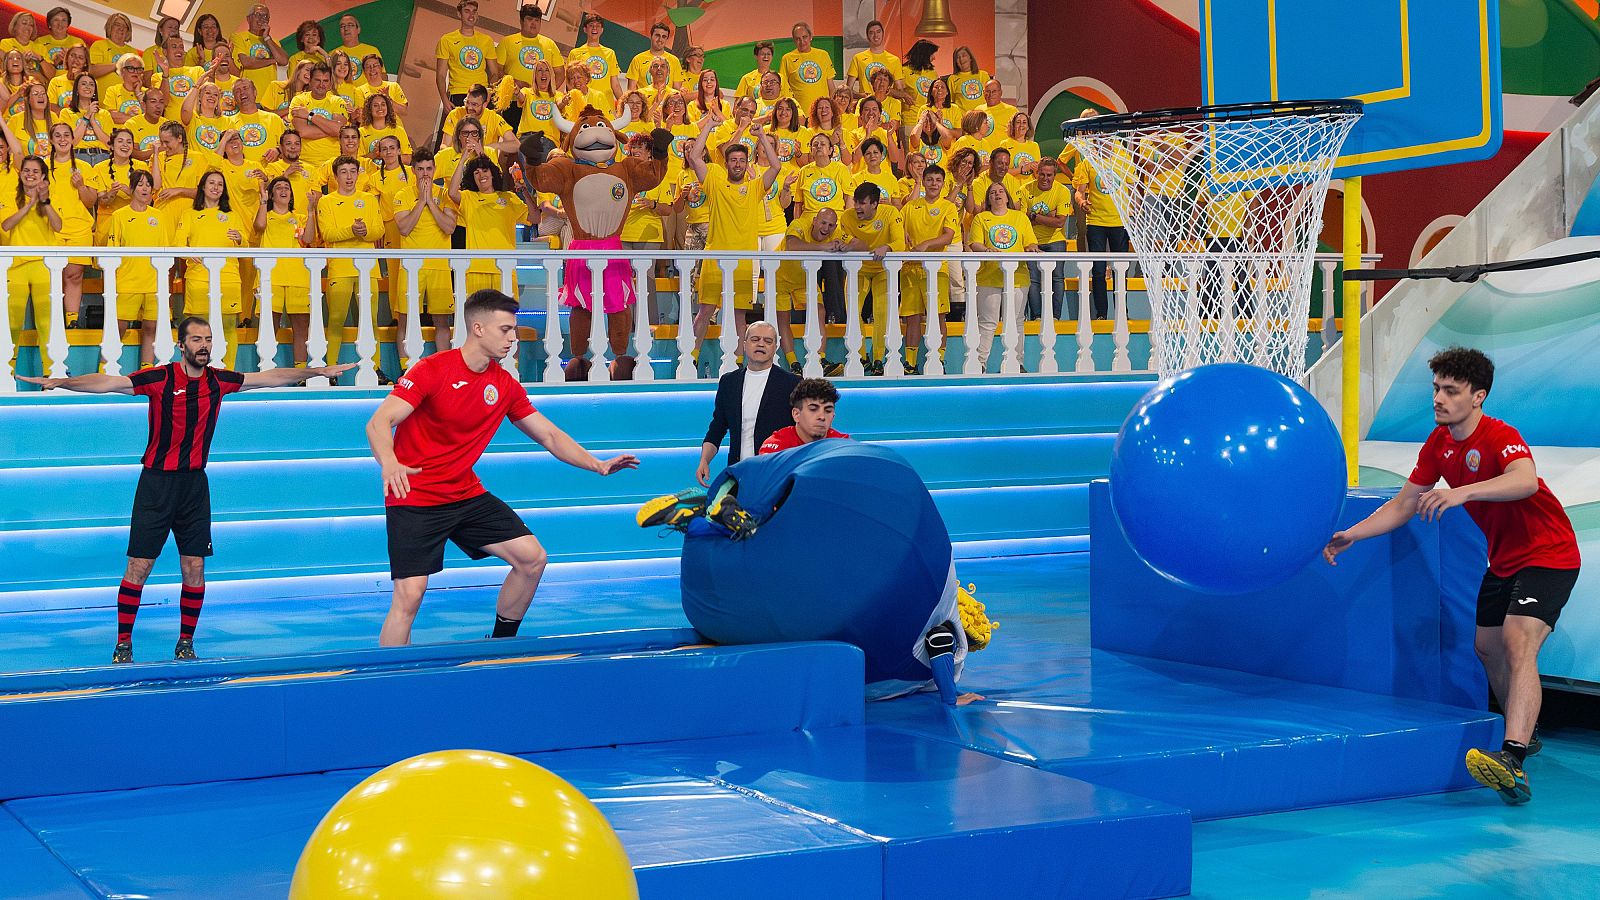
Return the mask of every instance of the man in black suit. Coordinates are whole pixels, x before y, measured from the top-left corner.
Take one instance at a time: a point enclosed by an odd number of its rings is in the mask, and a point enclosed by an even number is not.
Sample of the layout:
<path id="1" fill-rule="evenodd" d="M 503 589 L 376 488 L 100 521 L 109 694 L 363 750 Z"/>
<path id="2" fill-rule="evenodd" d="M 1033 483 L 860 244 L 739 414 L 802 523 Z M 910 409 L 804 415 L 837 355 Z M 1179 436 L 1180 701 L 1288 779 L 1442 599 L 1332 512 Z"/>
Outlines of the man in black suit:
<path id="1" fill-rule="evenodd" d="M 756 454 L 756 449 L 773 433 L 791 424 L 789 395 L 800 380 L 799 376 L 773 364 L 778 344 L 778 334 L 775 326 L 765 321 L 758 321 L 749 325 L 745 333 L 745 366 L 721 377 L 716 393 L 712 417 L 704 440 L 696 477 L 702 487 L 709 484 L 710 464 L 717 454 L 724 436 L 730 436 L 729 465 Z"/>

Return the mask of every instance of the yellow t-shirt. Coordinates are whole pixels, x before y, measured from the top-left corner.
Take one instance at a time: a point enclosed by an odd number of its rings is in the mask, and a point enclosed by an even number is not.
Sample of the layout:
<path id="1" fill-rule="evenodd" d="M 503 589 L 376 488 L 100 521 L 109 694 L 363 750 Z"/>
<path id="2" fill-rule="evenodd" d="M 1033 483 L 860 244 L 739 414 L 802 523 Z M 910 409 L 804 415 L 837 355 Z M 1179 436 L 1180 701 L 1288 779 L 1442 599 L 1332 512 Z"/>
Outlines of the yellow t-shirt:
<path id="1" fill-rule="evenodd" d="M 216 153 L 220 144 L 222 133 L 232 127 L 231 119 L 223 116 L 207 116 L 196 113 L 191 116 L 188 127 L 191 146 L 199 146 Z"/>
<path id="2" fill-rule="evenodd" d="M 367 99 L 372 95 L 381 91 L 385 91 L 391 102 L 391 115 L 395 114 L 392 108 L 393 104 L 409 104 L 408 97 L 398 83 L 386 81 L 379 85 L 373 85 L 364 80 L 349 86 L 350 95 L 354 101 L 356 109 L 364 110 Z"/>
<path id="3" fill-rule="evenodd" d="M 291 103 L 291 111 L 305 110 L 308 118 L 333 119 L 337 116 L 349 116 L 350 112 L 347 100 L 331 91 L 319 100 L 308 91 L 295 96 Z M 318 167 L 338 155 L 339 144 L 337 137 L 313 137 L 308 131 L 302 134 L 302 160 L 307 166 Z"/>
<path id="4" fill-rule="evenodd" d="M 375 163 L 366 173 L 364 190 L 376 195 L 379 202 L 380 213 L 387 227 L 393 227 L 396 214 L 395 199 L 399 191 L 411 186 L 414 181 L 411 171 L 402 165 L 391 168 L 384 167 Z"/>
<path id="5" fill-rule="evenodd" d="M 401 247 L 405 249 L 424 250 L 449 250 L 451 245 L 451 236 L 442 230 L 430 212 L 424 211 L 410 233 L 401 235 Z M 416 183 L 408 183 L 394 193 L 393 206 L 397 211 L 409 211 L 417 205 L 423 194 Z M 424 261 L 421 266 L 421 271 L 450 271 L 449 260 L 436 259 Z M 441 188 L 430 183 L 421 189 L 433 192 L 442 209 L 450 205 Z"/>
<path id="6" fill-rule="evenodd" d="M 38 38 L 26 43 L 19 42 L 15 38 L 7 37 L 0 40 L 0 56 L 15 49 L 25 54 L 32 53 L 44 58 L 48 57 L 47 50 L 40 42 Z M 42 80 L 42 69 L 30 63 L 25 63 L 25 70 L 34 76 L 35 80 Z"/>
<path id="7" fill-rule="evenodd" d="M 462 94 L 475 85 L 488 86 L 488 62 L 497 58 L 497 49 L 492 38 L 479 30 L 469 36 L 457 29 L 443 35 L 436 44 L 435 60 L 444 60 L 448 68 L 447 89 L 450 94 Z"/>
<path id="8" fill-rule="evenodd" d="M 1019 110 L 1013 105 L 1003 101 L 993 106 L 981 106 L 977 108 L 987 116 L 989 124 L 989 136 L 991 148 L 1007 140 L 1010 124 Z"/>
<path id="9" fill-rule="evenodd" d="M 152 151 L 159 145 L 159 129 L 166 120 L 161 118 L 153 122 L 144 115 L 139 115 L 129 119 L 123 126 L 132 133 L 137 149 L 141 151 Z"/>
<path id="10" fill-rule="evenodd" d="M 1006 149 L 1011 155 L 1011 167 L 1013 171 L 1024 170 L 1029 178 L 1033 170 L 1042 157 L 1038 143 L 1033 140 L 1023 141 L 1007 138 L 993 145 L 995 149 Z"/>
<path id="11" fill-rule="evenodd" d="M 614 52 L 610 48 L 603 46 L 593 47 L 586 44 L 577 47 L 567 55 L 567 63 L 582 62 L 589 70 L 591 83 L 590 90 L 598 94 L 604 101 L 604 105 L 599 107 L 604 112 L 610 112 L 616 107 L 616 99 L 613 79 L 621 72 Z"/>
<path id="12" fill-rule="evenodd" d="M 658 87 L 650 77 L 650 66 L 657 57 L 648 49 L 633 57 L 625 73 L 627 78 L 641 86 Z M 682 66 L 677 57 L 670 52 L 664 50 L 659 58 L 664 59 L 669 65 L 669 83 L 676 83 L 682 77 Z"/>
<path id="13" fill-rule="evenodd" d="M 81 125 L 84 135 L 76 142 L 75 149 L 109 150 L 108 146 L 100 140 L 90 122 L 98 124 L 101 130 L 109 137 L 110 132 L 116 127 L 107 110 L 102 108 L 96 117 L 91 118 L 86 112 L 75 112 L 69 107 L 61 110 L 55 114 L 54 118 L 57 123 L 64 123 L 76 131 Z"/>
<path id="14" fill-rule="evenodd" d="M 42 54 L 58 71 L 64 67 L 66 50 L 74 46 L 85 46 L 85 42 L 80 38 L 70 33 L 63 38 L 57 39 L 51 33 L 46 32 L 35 38 L 35 43 L 44 49 Z"/>
<path id="15" fill-rule="evenodd" d="M 266 249 L 303 249 L 303 237 L 307 219 L 306 210 L 298 208 L 282 214 L 269 208 L 265 217 L 265 226 L 260 236 L 259 247 Z M 309 288 L 310 281 L 309 271 L 302 260 L 279 259 L 273 266 L 270 275 L 270 283 L 273 288 Z"/>
<path id="16" fill-rule="evenodd" d="M 853 176 L 842 163 L 830 162 L 823 165 L 812 163 L 801 168 L 797 185 L 803 214 L 813 214 L 824 207 L 842 212 L 849 200 L 848 189 Z"/>
<path id="17" fill-rule="evenodd" d="M 176 246 L 196 248 L 227 248 L 235 250 L 247 245 L 251 229 L 240 212 L 225 212 L 219 209 L 195 209 L 191 207 L 184 210 L 178 220 L 174 240 Z M 227 259 L 222 268 L 222 280 L 239 280 L 239 253 L 226 254 Z M 196 265 L 203 265 L 197 257 L 189 257 Z"/>
<path id="18" fill-rule="evenodd" d="M 961 213 L 954 202 L 940 197 L 931 201 L 924 199 L 912 200 L 901 209 L 902 219 L 908 249 L 924 242 L 935 239 L 947 228 L 950 232 L 950 243 L 961 242 Z M 928 248 L 928 252 L 942 252 L 950 247 L 946 245 Z M 941 263 L 939 270 L 942 274 L 948 272 L 948 264 Z"/>
<path id="19" fill-rule="evenodd" d="M 554 115 L 560 98 L 554 94 L 536 94 L 531 88 L 522 100 L 524 110 L 518 128 L 518 134 L 527 134 L 537 131 L 556 144 L 560 144 L 562 136 L 554 121 Z"/>
<path id="20" fill-rule="evenodd" d="M 357 191 L 348 196 L 338 193 L 324 194 L 319 201 L 317 211 L 317 233 L 323 245 L 330 249 L 372 249 L 384 234 L 384 226 L 378 201 L 374 195 L 363 191 Z M 358 276 L 358 271 L 354 261 L 333 256 L 328 263 L 327 273 L 330 278 Z M 357 220 L 365 223 L 367 233 L 364 237 L 356 235 L 354 230 Z"/>
<path id="21" fill-rule="evenodd" d="M 676 199 L 678 187 L 676 182 L 664 178 L 655 188 L 634 195 L 628 218 L 620 234 L 620 240 L 627 242 L 664 242 L 664 231 L 661 211 L 650 209 L 650 202 L 669 207 Z"/>
<path id="22" fill-rule="evenodd" d="M 58 236 L 41 209 L 36 205 L 8 234 L 10 246 L 30 246 L 47 247 L 58 243 Z M 23 205 L 17 203 L 14 186 L 0 197 L 0 220 L 11 218 Z M 13 257 L 11 270 L 15 270 L 23 264 L 41 261 L 43 257 Z"/>
<path id="23" fill-rule="evenodd" d="M 947 157 L 952 160 L 963 149 L 971 148 L 977 153 L 979 169 L 986 168 L 992 145 L 988 139 L 964 134 L 956 138 L 949 150 Z"/>
<path id="24" fill-rule="evenodd" d="M 765 192 L 763 198 L 763 218 L 757 229 L 758 238 L 784 234 L 787 224 L 783 209 L 778 202 L 785 182 L 792 177 L 798 179 L 798 167 L 791 164 L 781 164 L 770 187 Z M 764 173 L 766 166 L 752 166 L 750 171 L 758 175 Z"/>
<path id="25" fill-rule="evenodd" d="M 869 251 L 886 246 L 890 252 L 904 251 L 907 243 L 900 211 L 887 204 L 879 203 L 872 220 L 862 220 L 853 205 L 839 217 L 839 226 L 845 238 L 858 240 L 865 244 Z M 885 271 L 882 263 L 870 259 L 861 266 L 861 274 L 877 274 Z"/>
<path id="26" fill-rule="evenodd" d="M 840 140 L 836 138 L 833 132 L 817 128 L 809 127 L 803 130 L 803 142 L 806 152 L 810 152 L 812 140 L 819 134 L 824 134 L 828 136 L 832 153 L 830 161 L 835 162 L 842 162 L 842 145 Z"/>
<path id="27" fill-rule="evenodd" d="M 772 136 L 774 149 L 781 164 L 788 165 L 794 162 L 799 156 L 807 152 L 809 148 L 805 142 L 805 133 L 803 129 L 794 131 L 769 129 L 767 133 Z"/>
<path id="28" fill-rule="evenodd" d="M 102 109 L 111 112 L 116 112 L 129 116 L 138 116 L 142 111 L 142 106 L 138 94 L 129 91 L 124 87 L 119 79 L 108 88 L 102 88 L 100 92 L 101 104 Z"/>
<path id="29" fill-rule="evenodd" d="M 504 73 L 524 85 L 532 85 L 534 65 L 541 60 L 547 62 L 554 72 L 559 72 L 565 63 L 565 58 L 554 41 L 542 34 L 529 38 L 518 32 L 502 38 L 497 47 L 497 59 Z"/>
<path id="30" fill-rule="evenodd" d="M 1242 236 L 1249 221 L 1248 213 L 1250 202 L 1258 192 L 1253 190 L 1239 190 L 1227 191 L 1214 188 L 1205 205 L 1207 236 L 1213 238 L 1234 238 Z"/>
<path id="31" fill-rule="evenodd" d="M 224 176 L 232 210 L 243 215 L 247 243 L 253 243 L 255 235 L 253 230 L 257 211 L 260 205 L 260 193 L 266 182 L 262 179 L 265 173 L 260 163 L 245 157 L 241 163 L 235 164 L 224 158 L 218 158 L 217 167 Z"/>
<path id="32" fill-rule="evenodd" d="M 85 204 L 78 190 L 71 182 L 71 171 L 76 170 L 83 178 L 86 186 L 92 187 L 92 170 L 89 165 L 75 160 L 71 167 L 66 163 L 57 164 L 49 182 L 51 202 L 61 220 L 60 237 L 75 242 L 86 242 L 93 235 L 93 214 L 89 206 Z"/>
<path id="33" fill-rule="evenodd" d="M 894 176 L 887 163 L 882 163 L 877 173 L 868 172 L 864 168 L 854 173 L 848 189 L 848 196 L 853 199 L 855 189 L 865 183 L 877 184 L 881 191 L 880 202 L 887 204 L 896 197 L 899 187 L 898 181 Z"/>
<path id="34" fill-rule="evenodd" d="M 683 215 L 685 224 L 705 224 L 710 222 L 710 207 L 708 196 L 692 171 L 685 168 L 679 172 L 679 195 L 686 197 Z M 715 171 L 715 167 L 710 167 L 707 172 Z"/>
<path id="35" fill-rule="evenodd" d="M 1109 186 L 1086 159 L 1079 163 L 1073 178 L 1074 185 L 1084 185 L 1087 204 L 1085 222 L 1089 225 L 1108 227 L 1122 227 L 1124 223 L 1109 192 Z"/>
<path id="36" fill-rule="evenodd" d="M 827 52 L 813 46 L 812 50 L 805 53 L 793 50 L 783 55 L 779 68 L 787 94 L 795 99 L 803 115 L 808 115 L 816 100 L 829 95 L 830 83 L 837 75 L 832 58 Z"/>
<path id="37" fill-rule="evenodd" d="M 347 47 L 341 45 L 327 49 L 330 54 L 337 51 L 343 51 L 352 63 L 352 83 L 362 80 L 363 62 L 367 55 L 377 55 L 382 58 L 381 54 L 377 47 L 363 42 L 359 42 L 355 45 Z M 384 68 L 388 69 L 386 60 Z M 292 68 L 288 71 L 293 72 Z"/>
<path id="38" fill-rule="evenodd" d="M 148 164 L 134 159 L 130 164 L 118 164 L 114 166 L 112 160 L 107 159 L 93 165 L 84 175 L 86 183 L 96 191 L 102 193 L 109 192 L 115 183 L 130 187 L 132 171 L 149 171 Z M 116 212 L 128 207 L 131 203 L 131 196 L 122 195 L 103 201 L 98 205 L 97 218 L 103 222 L 109 221 Z M 150 215 L 158 215 L 158 211 L 151 209 Z"/>
<path id="39" fill-rule="evenodd" d="M 710 166 L 701 187 L 707 197 L 710 224 L 706 246 L 706 250 L 758 250 L 758 228 L 765 217 L 764 186 L 753 167 L 739 183 L 730 182 L 728 172 L 721 167 Z"/>
<path id="40" fill-rule="evenodd" d="M 496 111 L 485 108 L 479 118 L 483 133 L 483 145 L 487 147 L 498 142 L 511 132 L 510 127 Z M 453 137 L 457 125 L 464 119 L 468 117 L 465 106 L 458 106 L 447 114 L 442 127 L 444 135 Z"/>
<path id="41" fill-rule="evenodd" d="M 289 173 L 289 163 L 280 160 L 266 166 L 264 170 L 269 183 L 280 176 L 286 177 L 290 183 L 294 201 L 293 205 L 296 212 L 303 214 L 309 212 L 309 191 L 318 188 L 320 181 L 320 173 L 301 160 L 292 174 Z"/>
<path id="42" fill-rule="evenodd" d="M 1145 189 L 1150 194 L 1168 197 L 1177 197 L 1183 192 L 1184 170 L 1189 157 L 1186 151 L 1186 136 L 1179 134 L 1164 134 L 1145 138 L 1140 141 L 1139 153 L 1143 162 L 1140 167 L 1144 172 Z"/>
<path id="43" fill-rule="evenodd" d="M 870 94 L 872 90 L 870 79 L 873 73 L 880 69 L 887 70 L 896 83 L 902 79 L 902 61 L 892 53 L 863 50 L 853 56 L 847 70 L 847 78 L 856 79 L 859 91 Z"/>
<path id="44" fill-rule="evenodd" d="M 113 212 L 110 218 L 109 241 L 111 246 L 130 248 L 158 248 L 172 246 L 172 231 L 164 217 L 153 206 L 137 212 L 129 205 L 124 205 Z M 158 288 L 158 276 L 156 270 L 148 259 L 136 257 L 123 258 L 117 269 L 116 284 L 118 292 L 126 294 L 155 293 Z"/>
<path id="45" fill-rule="evenodd" d="M 401 155 L 408 155 L 412 153 L 413 147 L 402 123 L 397 120 L 393 126 L 380 129 L 364 128 L 361 133 L 362 153 L 363 157 L 376 157 L 379 142 L 388 137 L 394 137 L 399 141 Z"/>
<path id="46" fill-rule="evenodd" d="M 1017 176 L 1007 173 L 1002 177 L 1001 181 L 1007 192 L 1010 202 L 1014 206 L 1019 206 L 1026 193 L 1025 183 Z M 979 207 L 985 204 L 989 187 L 993 184 L 994 180 L 988 172 L 983 172 L 974 179 L 973 186 L 973 194 Z"/>
<path id="47" fill-rule="evenodd" d="M 949 85 L 953 103 L 961 108 L 964 113 L 982 107 L 984 87 L 990 79 L 990 74 L 981 69 L 974 73 L 956 73 L 949 76 Z"/>
<path id="48" fill-rule="evenodd" d="M 48 113 L 36 120 L 34 126 L 31 130 L 26 127 L 26 113 L 20 113 L 10 118 L 8 124 L 11 131 L 24 146 L 24 155 L 33 155 L 46 156 L 50 152 L 49 131 L 54 121 L 54 116 Z M 13 159 L 13 169 L 18 161 Z"/>
<path id="49" fill-rule="evenodd" d="M 511 250 L 515 248 L 516 225 L 527 220 L 530 212 L 526 203 L 517 193 L 502 191 L 491 194 L 470 190 L 461 190 L 459 203 L 461 222 L 466 230 L 466 250 Z M 493 258 L 479 258 L 470 264 L 467 272 L 496 274 L 500 271 Z"/>
<path id="50" fill-rule="evenodd" d="M 737 85 L 734 94 L 735 98 L 748 97 L 760 100 L 760 83 L 764 74 L 757 68 L 744 74 Z M 780 76 L 780 89 L 779 98 L 790 96 L 787 84 L 783 80 L 781 71 L 774 69 Z M 805 111 L 801 110 L 802 116 Z"/>
<path id="51" fill-rule="evenodd" d="M 1053 180 L 1049 188 L 1041 191 L 1035 179 L 1024 186 L 1021 199 L 1024 212 L 1028 214 L 1041 214 L 1071 218 L 1073 206 L 1070 189 Z M 1039 244 L 1061 242 L 1065 240 L 1063 228 L 1035 225 L 1035 235 Z"/>
<path id="52" fill-rule="evenodd" d="M 72 79 L 63 72 L 51 78 L 47 86 L 47 95 L 50 103 L 57 108 L 64 108 L 70 103 L 73 91 Z"/>
<path id="53" fill-rule="evenodd" d="M 254 69 L 244 69 L 243 62 L 248 59 L 258 60 L 271 60 L 271 53 L 265 41 L 248 30 L 244 29 L 234 33 L 231 40 L 235 61 L 239 63 L 238 69 L 245 77 L 254 83 L 259 93 L 272 81 L 277 78 L 278 70 L 277 65 L 269 65 Z"/>
<path id="54" fill-rule="evenodd" d="M 913 95 L 914 100 L 903 104 L 901 112 L 901 124 L 908 129 L 913 128 L 920 121 L 922 114 L 927 107 L 927 97 L 931 84 L 940 75 L 934 70 L 919 70 L 904 68 L 902 74 L 903 81 Z"/>
<path id="55" fill-rule="evenodd" d="M 158 83 L 167 90 L 168 102 L 164 117 L 175 120 L 180 120 L 181 109 L 184 101 L 196 85 L 198 79 L 203 73 L 203 69 L 192 66 L 176 67 L 169 71 L 164 78 L 160 76 L 152 76 L 153 83 Z"/>
<path id="56" fill-rule="evenodd" d="M 1022 253 L 1027 246 L 1038 244 L 1032 225 L 1020 210 L 1009 210 L 998 216 L 984 209 L 974 216 L 968 230 L 968 243 L 981 245 L 991 250 L 1006 253 Z M 1004 288 L 1004 273 L 999 263 L 985 262 L 980 266 L 977 283 L 980 287 Z M 1030 280 L 1027 266 L 1018 264 L 1013 283 L 1020 288 L 1026 286 Z"/>
<path id="57" fill-rule="evenodd" d="M 225 119 L 229 127 L 239 130 L 244 153 L 247 158 L 259 162 L 268 150 L 277 148 L 285 125 L 275 113 L 259 110 L 253 114 L 237 113 Z"/>
<path id="58" fill-rule="evenodd" d="M 285 119 L 289 118 L 292 97 L 287 81 L 271 81 L 260 93 L 257 102 L 261 110 L 270 112 Z"/>
<path id="59" fill-rule="evenodd" d="M 776 289 L 779 296 L 803 296 L 807 295 L 809 282 L 803 262 L 798 261 L 781 261 L 778 267 Z M 798 252 L 804 252 L 790 246 L 790 239 L 803 241 L 808 244 L 816 242 L 813 230 L 815 215 L 798 216 L 787 228 L 785 232 L 784 250 L 794 249 Z M 841 237 L 836 230 L 833 237 Z"/>

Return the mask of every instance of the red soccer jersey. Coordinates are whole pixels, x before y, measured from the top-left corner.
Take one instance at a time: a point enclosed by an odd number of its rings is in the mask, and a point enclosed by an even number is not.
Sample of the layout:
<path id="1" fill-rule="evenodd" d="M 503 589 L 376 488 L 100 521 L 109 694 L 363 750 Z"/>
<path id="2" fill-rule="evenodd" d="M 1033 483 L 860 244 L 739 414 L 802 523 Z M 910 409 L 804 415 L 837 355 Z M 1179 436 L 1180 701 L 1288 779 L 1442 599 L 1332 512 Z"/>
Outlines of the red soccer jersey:
<path id="1" fill-rule="evenodd" d="M 386 504 L 398 506 L 433 506 L 475 497 L 487 492 L 472 469 L 503 420 L 518 421 L 536 412 L 524 388 L 506 369 L 493 361 L 484 372 L 473 372 L 464 361 L 460 350 L 450 350 L 417 360 L 398 382 L 391 393 L 416 410 L 396 428 L 394 443 L 395 457 L 403 464 L 423 471 L 409 477 L 410 491 L 405 498 L 387 497 Z"/>
<path id="2" fill-rule="evenodd" d="M 130 376 L 134 394 L 148 398 L 149 436 L 142 462 L 145 468 L 163 471 L 192 471 L 205 469 L 223 397 L 243 389 L 243 374 L 229 370 L 207 367 L 198 378 L 189 378 L 181 362 L 142 370 Z"/>
<path id="3" fill-rule="evenodd" d="M 1527 498 L 1506 502 L 1473 501 L 1465 504 L 1465 509 L 1487 537 L 1491 573 L 1505 578 L 1528 566 L 1568 569 L 1578 568 L 1581 562 L 1573 528 L 1562 506 L 1541 478 L 1535 493 Z M 1485 415 L 1470 436 L 1462 441 L 1455 441 L 1446 427 L 1437 427 L 1420 451 L 1417 464 L 1409 479 L 1412 483 L 1431 488 L 1442 477 L 1451 488 L 1487 481 L 1504 473 L 1506 466 L 1517 459 L 1532 459 L 1530 450 L 1517 430 L 1502 421 Z"/>
<path id="4" fill-rule="evenodd" d="M 757 455 L 776 453 L 801 446 L 806 442 L 801 440 L 795 426 L 788 426 L 772 434 L 757 450 Z M 849 438 L 849 435 L 830 428 L 825 438 Z"/>

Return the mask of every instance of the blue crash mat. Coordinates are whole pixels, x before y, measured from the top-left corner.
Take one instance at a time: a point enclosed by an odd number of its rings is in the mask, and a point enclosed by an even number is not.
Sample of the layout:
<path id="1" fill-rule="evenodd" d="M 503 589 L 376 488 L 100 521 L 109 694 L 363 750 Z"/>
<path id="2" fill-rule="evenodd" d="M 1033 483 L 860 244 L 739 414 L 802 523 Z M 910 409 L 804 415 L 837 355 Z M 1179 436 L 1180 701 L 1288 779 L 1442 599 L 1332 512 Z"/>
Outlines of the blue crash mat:
<path id="1" fill-rule="evenodd" d="M 30 832 L 5 810 L 0 810 L 0 874 L 0 895 L 8 897 L 25 897 L 31 900 L 79 900 L 96 896 Z"/>

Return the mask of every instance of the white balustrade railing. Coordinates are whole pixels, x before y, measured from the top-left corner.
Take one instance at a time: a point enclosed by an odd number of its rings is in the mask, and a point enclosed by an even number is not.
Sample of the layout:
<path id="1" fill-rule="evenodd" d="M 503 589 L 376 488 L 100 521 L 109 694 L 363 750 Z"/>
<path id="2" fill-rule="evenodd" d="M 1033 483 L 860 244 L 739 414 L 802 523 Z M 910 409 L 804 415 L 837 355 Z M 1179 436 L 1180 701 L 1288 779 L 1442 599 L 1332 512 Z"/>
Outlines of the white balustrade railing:
<path id="1" fill-rule="evenodd" d="M 738 363 L 736 294 L 749 292 L 761 306 L 763 319 L 777 325 L 777 266 L 784 261 L 798 261 L 806 275 L 806 293 L 791 325 L 800 331 L 802 371 L 809 378 L 840 369 L 847 378 L 864 376 L 869 354 L 860 298 L 864 264 L 876 262 L 866 254 L 699 251 L 560 251 L 531 246 L 495 257 L 501 289 L 519 300 L 525 312 L 544 311 L 536 345 L 544 357 L 542 369 L 526 368 L 534 380 L 564 381 L 563 357 L 569 353 L 560 288 L 562 268 L 568 260 L 580 260 L 591 272 L 594 307 L 604 310 L 606 265 L 615 258 L 628 261 L 634 297 L 628 351 L 637 357 L 632 379 L 647 382 L 662 374 L 676 381 L 691 381 L 732 371 Z M 882 261 L 888 284 L 882 350 L 871 350 L 887 378 L 909 375 L 905 353 L 914 349 L 923 375 L 1096 373 L 1091 266 L 1108 261 L 1113 274 L 1109 370 L 1116 373 L 1137 371 L 1131 348 L 1128 275 L 1138 256 L 1130 254 L 1039 253 L 889 253 Z M 388 313 L 380 323 L 374 276 L 381 262 L 390 282 L 404 269 L 406 288 L 403 344 L 412 360 L 424 356 L 423 264 L 431 259 L 448 261 L 456 300 L 451 341 L 459 347 L 466 332 L 463 310 L 469 265 L 480 258 L 465 251 L 407 251 L 402 260 L 392 250 L 348 251 L 249 249 L 256 272 L 255 301 L 255 352 L 265 368 L 276 364 L 283 340 L 272 307 L 274 271 L 291 260 L 311 269 L 306 352 L 311 365 L 322 365 L 329 350 L 329 328 L 340 328 L 338 345 L 350 347 L 359 368 L 342 380 L 362 387 L 380 383 L 379 332 L 393 321 Z M 97 347 L 107 374 L 122 374 L 123 333 L 115 327 L 117 263 L 124 258 L 146 259 L 164 276 L 156 278 L 158 311 L 182 311 L 184 298 L 171 296 L 167 273 L 181 256 L 126 248 L 0 248 L 0 266 L 10 267 L 14 257 L 41 258 L 49 275 L 54 301 L 48 334 L 40 336 L 51 360 L 50 376 L 66 376 L 70 346 L 86 341 L 69 341 L 60 305 L 62 271 L 71 256 L 93 254 L 101 267 L 108 327 L 101 330 Z M 996 337 L 999 355 L 979 371 L 977 273 L 984 262 L 999 263 L 1004 279 Z M 695 268 L 713 265 L 723 272 L 720 296 L 697 299 L 718 307 L 720 363 L 714 367 L 699 364 L 698 356 L 714 342 L 695 342 Z M 326 322 L 323 281 L 315 274 L 332 258 L 352 261 L 358 273 L 351 309 L 356 335 L 353 343 L 343 340 L 348 323 Z M 194 249 L 211 273 L 206 306 L 214 335 L 213 360 L 225 359 L 230 328 L 224 328 L 221 268 L 230 259 Z M 926 278 L 926 306 L 919 346 L 909 346 L 902 321 L 901 268 L 912 265 L 905 277 Z M 677 324 L 651 323 L 657 262 L 670 262 L 677 270 Z M 1042 286 L 1036 364 L 1028 365 L 1030 325 L 1021 317 L 1027 289 L 1014 280 L 1038 264 Z M 607 315 L 591 316 L 588 381 L 609 381 L 610 342 Z M 826 326 L 820 273 L 828 261 L 843 265 L 844 322 Z M 963 275 L 950 300 L 965 307 L 962 323 L 944 321 L 939 313 L 940 264 Z M 1322 309 L 1334 310 L 1337 254 L 1317 255 Z M 153 348 L 158 362 L 175 358 L 173 329 L 157 326 Z M 1059 270 L 1064 288 L 1075 278 L 1076 315 L 1058 323 L 1056 303 L 1066 312 L 1073 306 L 1052 275 Z M 0 328 L 0 358 L 14 359 L 19 351 L 17 335 Z M 1320 321 L 1319 343 L 1324 351 L 1338 338 L 1333 315 Z M 17 390 L 11 366 L 0 368 L 0 393 Z M 946 357 L 947 342 L 959 326 L 964 354 Z M 1064 359 L 1060 338 L 1067 333 L 1076 338 L 1071 362 Z M 753 282 L 748 292 L 734 280 L 745 261 Z M 542 279 L 518 278 L 517 268 L 542 270 Z M 520 346 L 504 364 L 516 371 Z M 830 342 L 838 337 L 842 325 L 842 356 Z M 665 364 L 659 374 L 651 361 Z"/>

